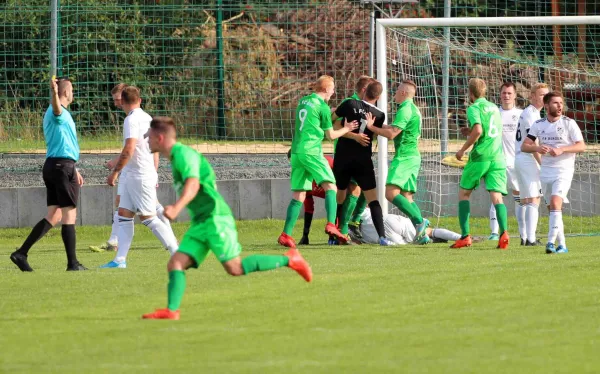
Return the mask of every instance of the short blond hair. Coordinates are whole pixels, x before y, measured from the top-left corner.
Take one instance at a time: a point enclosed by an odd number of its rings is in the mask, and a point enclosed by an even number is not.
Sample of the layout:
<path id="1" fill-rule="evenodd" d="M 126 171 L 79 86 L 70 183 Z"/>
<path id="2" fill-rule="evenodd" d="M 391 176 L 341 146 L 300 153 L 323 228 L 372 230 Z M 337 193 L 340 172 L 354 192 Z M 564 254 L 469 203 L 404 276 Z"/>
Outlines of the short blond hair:
<path id="1" fill-rule="evenodd" d="M 325 92 L 327 88 L 334 85 L 334 78 L 330 76 L 326 75 L 321 75 L 316 81 L 313 86 L 313 89 L 317 92 Z"/>
<path id="2" fill-rule="evenodd" d="M 469 92 L 477 99 L 478 98 L 485 97 L 487 89 L 487 86 L 484 80 L 479 78 L 471 78 L 468 83 Z"/>
<path id="3" fill-rule="evenodd" d="M 549 89 L 549 88 L 548 84 L 539 82 L 535 84 L 531 87 L 530 93 L 535 94 L 536 91 L 540 89 Z"/>
<path id="4" fill-rule="evenodd" d="M 356 84 L 355 88 L 355 92 L 359 93 L 372 83 L 374 80 L 372 77 L 365 75 L 361 76 L 360 76 Z"/>

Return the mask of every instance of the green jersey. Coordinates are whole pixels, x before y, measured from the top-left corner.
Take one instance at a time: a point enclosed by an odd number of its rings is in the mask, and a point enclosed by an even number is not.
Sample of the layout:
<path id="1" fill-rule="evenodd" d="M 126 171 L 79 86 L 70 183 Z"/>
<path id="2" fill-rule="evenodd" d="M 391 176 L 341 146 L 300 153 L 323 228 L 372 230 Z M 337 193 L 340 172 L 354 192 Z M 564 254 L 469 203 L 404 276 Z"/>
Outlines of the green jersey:
<path id="1" fill-rule="evenodd" d="M 478 98 L 467 110 L 467 115 L 469 126 L 472 129 L 475 124 L 480 124 L 482 127 L 482 134 L 474 145 L 469 157 L 469 161 L 479 162 L 484 161 L 497 161 L 504 160 L 504 156 L 502 148 L 502 121 L 500 112 L 497 106 L 483 98 Z"/>
<path id="2" fill-rule="evenodd" d="M 199 180 L 200 188 L 197 194 L 187 206 L 192 222 L 202 222 L 214 216 L 231 216 L 232 212 L 223 198 L 217 190 L 215 173 L 212 167 L 205 157 L 190 147 L 177 142 L 173 147 L 170 155 L 172 170 L 174 187 L 178 195 L 182 193 L 185 183 L 188 178 L 194 178 Z"/>
<path id="3" fill-rule="evenodd" d="M 356 92 L 352 94 L 353 95 L 344 99 L 340 102 L 340 105 L 347 101 L 352 99 L 357 100 L 361 100 L 361 99 Z M 335 152 L 335 151 L 339 138 L 336 138 L 334 141 L 334 154 Z M 336 121 L 340 121 L 342 120 L 341 116 L 340 118 L 337 118 Z"/>
<path id="4" fill-rule="evenodd" d="M 391 125 L 402 130 L 401 133 L 394 138 L 395 153 L 395 157 L 409 157 L 420 156 L 418 145 L 419 139 L 421 135 L 421 131 L 422 117 L 419 109 L 414 103 L 412 99 L 405 99 L 399 106 L 393 122 Z"/>
<path id="5" fill-rule="evenodd" d="M 291 149 L 292 153 L 318 155 L 322 154 L 322 143 L 324 136 L 324 131 L 332 128 L 331 110 L 325 101 L 318 94 L 314 93 L 302 98 L 299 103 L 296 110 L 295 127 L 295 131 Z"/>

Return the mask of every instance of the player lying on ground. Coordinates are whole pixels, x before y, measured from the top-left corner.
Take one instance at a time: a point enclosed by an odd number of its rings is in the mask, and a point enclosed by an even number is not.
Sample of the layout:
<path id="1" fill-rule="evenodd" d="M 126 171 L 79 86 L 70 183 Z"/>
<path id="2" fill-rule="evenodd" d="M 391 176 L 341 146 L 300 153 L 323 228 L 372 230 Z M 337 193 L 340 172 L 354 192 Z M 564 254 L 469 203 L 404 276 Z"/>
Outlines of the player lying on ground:
<path id="1" fill-rule="evenodd" d="M 190 226 L 183 238 L 177 252 L 171 257 L 167 267 L 169 273 L 168 296 L 168 307 L 142 316 L 146 319 L 179 319 L 179 309 L 186 285 L 185 270 L 199 267 L 211 250 L 229 275 L 237 276 L 246 275 L 252 272 L 272 270 L 280 267 L 287 266 L 294 270 L 308 282 L 312 280 L 312 272 L 308 264 L 302 257 L 296 248 L 292 248 L 283 255 L 253 255 L 240 259 L 241 247 L 238 241 L 234 217 L 228 205 L 217 190 L 215 174 L 212 167 L 201 154 L 189 147 L 177 142 L 175 123 L 170 117 L 155 117 L 151 123 L 149 133 L 149 142 L 152 152 L 158 152 L 171 161 L 174 187 L 177 191 L 179 198 L 173 205 L 165 206 L 164 215 L 173 221 L 186 206 L 191 218 Z"/>
<path id="2" fill-rule="evenodd" d="M 584 152 L 586 148 L 580 128 L 575 121 L 563 115 L 564 102 L 562 96 L 555 92 L 548 92 L 543 99 L 547 117 L 534 122 L 522 146 L 521 151 L 529 153 L 538 152 L 542 157 L 541 161 L 540 178 L 544 198 L 550 205 L 548 241 L 546 247 L 546 253 L 568 253 L 565 239 L 558 240 L 558 247 L 554 248 L 559 232 L 564 232 L 564 226 L 562 216 L 562 207 L 570 188 L 574 173 L 576 154 Z M 535 145 L 536 139 L 540 145 Z"/>
<path id="3" fill-rule="evenodd" d="M 389 214 L 384 216 L 384 220 L 385 234 L 392 245 L 403 245 L 413 243 L 416 237 L 416 230 L 410 219 L 399 215 Z M 379 244 L 379 237 L 372 219 L 370 210 L 366 209 L 361 216 L 362 221 L 361 232 L 363 238 L 363 242 L 370 244 Z M 441 228 L 434 229 L 427 227 L 426 232 L 433 243 L 445 243 L 449 241 L 455 241 L 460 239 L 460 234 Z M 425 241 L 421 244 L 427 244 Z"/>

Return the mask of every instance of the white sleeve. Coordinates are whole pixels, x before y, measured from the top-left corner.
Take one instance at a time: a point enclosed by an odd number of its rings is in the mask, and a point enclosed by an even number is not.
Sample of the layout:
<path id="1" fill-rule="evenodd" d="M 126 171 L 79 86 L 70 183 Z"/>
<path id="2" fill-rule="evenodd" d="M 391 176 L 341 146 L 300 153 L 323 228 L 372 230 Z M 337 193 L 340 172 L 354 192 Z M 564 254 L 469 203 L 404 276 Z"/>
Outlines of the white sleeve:
<path id="1" fill-rule="evenodd" d="M 128 117 L 128 118 L 125 119 L 124 126 L 124 139 L 126 140 L 132 138 L 138 139 L 139 135 L 139 122 Z"/>
<path id="2" fill-rule="evenodd" d="M 579 141 L 583 141 L 583 137 L 581 131 L 579 127 L 575 121 L 571 119 L 569 122 L 569 136 L 572 142 L 574 143 Z"/>
<path id="3" fill-rule="evenodd" d="M 529 130 L 528 136 L 529 135 L 533 136 L 537 138 L 538 136 L 538 129 L 537 122 L 534 122 L 531 126 Z"/>

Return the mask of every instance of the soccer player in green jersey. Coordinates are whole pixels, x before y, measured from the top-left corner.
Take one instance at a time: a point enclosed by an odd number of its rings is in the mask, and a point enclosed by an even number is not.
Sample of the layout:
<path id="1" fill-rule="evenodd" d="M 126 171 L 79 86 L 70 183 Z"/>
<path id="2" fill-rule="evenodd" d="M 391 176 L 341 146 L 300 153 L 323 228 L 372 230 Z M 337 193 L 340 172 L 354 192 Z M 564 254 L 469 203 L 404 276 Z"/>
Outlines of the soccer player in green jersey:
<path id="1" fill-rule="evenodd" d="M 386 198 L 411 220 L 416 230 L 415 243 L 426 244 L 430 241 L 426 233 L 429 221 L 423 218 L 419 208 L 413 199 L 417 186 L 417 180 L 421 163 L 421 157 L 418 147 L 418 143 L 421 133 L 422 116 L 418 108 L 413 101 L 417 87 L 413 81 L 403 80 L 399 86 L 394 97 L 395 102 L 399 104 L 393 123 L 380 129 L 372 125 L 366 125 L 373 132 L 394 141 L 395 149 L 395 155 L 389 167 L 386 183 Z"/>
<path id="2" fill-rule="evenodd" d="M 509 243 L 509 236 L 507 230 L 507 211 L 503 201 L 503 195 L 507 195 L 506 182 L 506 164 L 502 146 L 502 121 L 500 111 L 496 105 L 486 100 L 485 96 L 487 88 L 484 80 L 477 78 L 473 78 L 469 80 L 469 98 L 472 103 L 467 110 L 467 118 L 470 131 L 468 139 L 456 154 L 456 159 L 461 160 L 467 150 L 473 145 L 473 149 L 470 154 L 469 159 L 463 171 L 460 181 L 458 215 L 462 234 L 462 238 L 454 243 L 450 248 L 458 248 L 470 246 L 472 242 L 469 225 L 470 209 L 470 196 L 473 190 L 479 186 L 480 180 L 484 179 L 486 188 L 489 192 L 496 211 L 500 235 L 497 248 L 506 249 Z"/>
<path id="3" fill-rule="evenodd" d="M 170 159 L 172 168 L 174 186 L 178 193 L 179 198 L 174 204 L 164 208 L 164 215 L 172 221 L 187 206 L 191 218 L 191 225 L 180 244 L 178 251 L 173 254 L 167 266 L 169 276 L 167 308 L 143 315 L 144 319 L 179 319 L 179 309 L 186 285 L 185 270 L 191 267 L 198 268 L 211 250 L 215 254 L 227 273 L 234 276 L 246 275 L 252 272 L 272 270 L 286 265 L 296 271 L 309 283 L 312 278 L 312 272 L 308 264 L 294 247 L 283 255 L 253 255 L 240 259 L 241 247 L 237 239 L 237 232 L 234 218 L 229 207 L 217 190 L 215 174 L 210 164 L 201 154 L 189 147 L 177 142 L 174 120 L 167 117 L 157 117 L 152 120 L 148 134 L 150 149 Z"/>
<path id="4" fill-rule="evenodd" d="M 314 93 L 301 98 L 296 110 L 295 132 L 292 144 L 291 165 L 291 181 L 292 199 L 288 207 L 284 229 L 278 239 L 278 243 L 287 247 L 296 248 L 296 243 L 291 236 L 307 192 L 311 190 L 313 180 L 325 190 L 325 204 L 327 215 L 327 221 L 325 232 L 338 238 L 341 243 L 347 243 L 347 238 L 339 232 L 335 224 L 337 210 L 336 196 L 337 190 L 333 173 L 322 152 L 322 141 L 325 134 L 329 140 L 335 139 L 358 127 L 357 121 L 346 123 L 343 129 L 333 130 L 331 111 L 327 103 L 333 94 L 335 86 L 333 78 L 329 76 L 321 76 L 314 84 Z"/>

